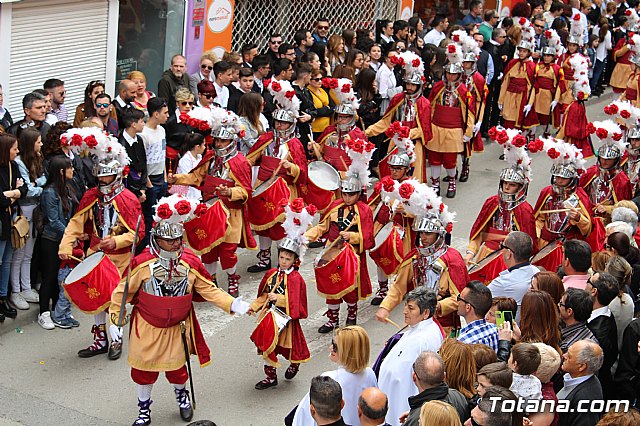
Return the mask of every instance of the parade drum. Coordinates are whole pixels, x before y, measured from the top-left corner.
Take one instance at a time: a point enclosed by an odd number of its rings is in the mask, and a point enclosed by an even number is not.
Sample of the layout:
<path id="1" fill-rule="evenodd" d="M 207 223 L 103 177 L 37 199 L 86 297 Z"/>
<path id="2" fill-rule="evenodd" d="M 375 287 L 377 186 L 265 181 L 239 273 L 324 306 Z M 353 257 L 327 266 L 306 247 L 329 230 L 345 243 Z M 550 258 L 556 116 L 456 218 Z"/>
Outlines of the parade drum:
<path id="1" fill-rule="evenodd" d="M 345 243 L 342 245 L 337 244 L 322 251 L 319 256 L 315 259 L 314 267 L 318 294 L 327 299 L 339 299 L 355 289 L 357 285 L 357 276 L 359 272 L 359 258 L 350 244 Z"/>
<path id="2" fill-rule="evenodd" d="M 350 158 L 344 149 L 338 148 L 325 144 L 323 148 L 323 158 L 332 166 L 338 171 L 342 172 L 346 172 L 351 162 Z"/>
<path id="3" fill-rule="evenodd" d="M 306 203 L 315 205 L 319 211 L 323 211 L 331 205 L 335 197 L 334 193 L 340 186 L 340 173 L 328 163 L 321 161 L 314 161 L 308 165 L 308 177 L 307 186 L 303 188 L 303 198 Z"/>
<path id="4" fill-rule="evenodd" d="M 477 280 L 481 281 L 487 285 L 503 271 L 507 269 L 502 256 L 502 250 L 499 249 L 491 253 L 475 264 L 470 267 L 468 271 L 471 280 Z"/>
<path id="5" fill-rule="evenodd" d="M 247 203 L 248 211 L 248 218 L 254 230 L 259 231 L 265 230 L 274 226 L 275 224 L 284 222 L 285 213 L 282 204 L 283 200 L 288 204 L 290 197 L 290 191 L 285 181 L 280 177 L 275 177 L 259 185 L 253 192 Z"/>
<path id="6" fill-rule="evenodd" d="M 379 266 L 387 276 L 394 274 L 404 258 L 403 239 L 403 230 L 392 222 L 389 222 L 382 228 L 378 232 L 375 236 L 375 247 L 369 251 L 370 256 L 377 266 Z"/>
<path id="7" fill-rule="evenodd" d="M 279 336 L 291 319 L 291 317 L 277 307 L 273 306 L 267 310 L 251 335 L 250 338 L 254 343 L 259 351 L 266 354 L 273 352 L 278 341 Z"/>
<path id="8" fill-rule="evenodd" d="M 81 310 L 88 314 L 95 314 L 103 311 L 109 306 L 111 299 L 111 294 L 120 281 L 121 276 L 116 266 L 106 254 L 102 252 L 97 252 L 89 256 L 75 267 L 65 279 L 62 285 L 68 299 Z"/>
<path id="9" fill-rule="evenodd" d="M 563 251 L 563 240 L 560 238 L 549 243 L 540 250 L 536 255 L 532 256 L 530 263 L 536 266 L 543 268 L 548 271 L 555 272 L 562 262 L 564 256 Z"/>
<path id="10" fill-rule="evenodd" d="M 202 215 L 184 223 L 184 234 L 187 243 L 196 254 L 201 255 L 208 253 L 223 242 L 229 226 L 229 211 L 220 199 L 216 198 L 207 202 L 208 208 L 206 212 Z"/>

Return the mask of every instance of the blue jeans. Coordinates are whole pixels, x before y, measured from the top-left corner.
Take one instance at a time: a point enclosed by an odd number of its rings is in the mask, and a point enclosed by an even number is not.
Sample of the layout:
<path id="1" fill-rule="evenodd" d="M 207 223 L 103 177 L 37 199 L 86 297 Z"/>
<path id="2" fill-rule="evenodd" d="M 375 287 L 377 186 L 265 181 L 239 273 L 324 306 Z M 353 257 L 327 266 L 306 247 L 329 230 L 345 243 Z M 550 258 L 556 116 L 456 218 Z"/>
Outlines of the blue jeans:
<path id="1" fill-rule="evenodd" d="M 5 241 L 0 241 L 0 252 L 2 257 L 0 271 L 0 297 L 8 297 L 8 287 L 10 275 L 11 263 L 12 258 L 13 254 L 13 248 L 9 239 Z"/>
<path id="2" fill-rule="evenodd" d="M 59 269 L 58 276 L 59 294 L 58 299 L 53 314 L 53 321 L 60 321 L 64 319 L 69 319 L 72 317 L 71 310 L 71 304 L 66 297 L 62 284 L 65 278 L 68 276 L 72 269 L 68 266 Z"/>
<path id="3" fill-rule="evenodd" d="M 596 60 L 595 66 L 594 66 L 592 78 L 591 78 L 589 83 L 592 91 L 597 87 L 601 76 L 604 70 L 605 66 L 605 62 L 598 60 Z"/>

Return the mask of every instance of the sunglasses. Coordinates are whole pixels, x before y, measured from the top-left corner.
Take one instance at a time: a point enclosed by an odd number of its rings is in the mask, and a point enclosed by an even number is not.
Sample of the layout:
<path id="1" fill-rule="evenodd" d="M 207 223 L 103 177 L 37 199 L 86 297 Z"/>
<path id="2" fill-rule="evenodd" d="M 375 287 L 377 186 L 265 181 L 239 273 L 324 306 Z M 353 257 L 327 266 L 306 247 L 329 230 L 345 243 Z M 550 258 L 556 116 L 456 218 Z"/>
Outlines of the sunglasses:
<path id="1" fill-rule="evenodd" d="M 322 78 L 312 78 L 309 80 L 313 81 L 318 82 L 322 80 Z"/>
<path id="2" fill-rule="evenodd" d="M 20 124 L 19 126 L 21 129 L 25 129 L 31 127 L 35 127 L 35 122 L 32 120 L 28 121 L 30 122 L 25 122 Z"/>
<path id="3" fill-rule="evenodd" d="M 396 52 L 400 53 L 406 51 L 404 50 L 406 49 L 402 48 L 398 47 L 400 48 L 396 48 Z"/>
<path id="4" fill-rule="evenodd" d="M 331 346 L 331 350 L 332 352 L 337 354 L 338 352 L 338 347 L 336 342 L 332 339 Z"/>
<path id="5" fill-rule="evenodd" d="M 271 41 L 268 43 L 273 44 L 282 44 L 282 40 L 277 40 L 279 41 Z"/>
<path id="6" fill-rule="evenodd" d="M 213 70 L 213 66 L 210 66 L 203 64 L 201 65 L 201 69 L 208 69 L 209 71 Z"/>
<path id="7" fill-rule="evenodd" d="M 462 301 L 464 303 L 469 305 L 475 309 L 477 308 L 473 304 L 462 298 L 460 294 L 458 294 L 457 297 L 457 301 Z"/>
<path id="8" fill-rule="evenodd" d="M 182 101 L 184 102 L 180 102 L 180 105 L 184 106 L 189 105 L 194 105 L 194 102 L 192 101 Z"/>
<path id="9" fill-rule="evenodd" d="M 533 25 L 537 28 L 544 29 L 544 25 L 535 24 Z"/>
<path id="10" fill-rule="evenodd" d="M 211 99 L 215 97 L 215 95 L 206 93 L 204 94 L 200 94 L 203 96 L 207 99 Z"/>
<path id="11" fill-rule="evenodd" d="M 329 28 L 329 26 L 318 26 L 316 27 L 320 30 L 328 30 Z"/>
<path id="12" fill-rule="evenodd" d="M 96 108 L 108 108 L 110 104 L 108 103 L 96 103 Z"/>
<path id="13" fill-rule="evenodd" d="M 500 249 L 506 249 L 512 252 L 513 252 L 513 250 L 507 246 L 502 243 L 500 243 Z"/>

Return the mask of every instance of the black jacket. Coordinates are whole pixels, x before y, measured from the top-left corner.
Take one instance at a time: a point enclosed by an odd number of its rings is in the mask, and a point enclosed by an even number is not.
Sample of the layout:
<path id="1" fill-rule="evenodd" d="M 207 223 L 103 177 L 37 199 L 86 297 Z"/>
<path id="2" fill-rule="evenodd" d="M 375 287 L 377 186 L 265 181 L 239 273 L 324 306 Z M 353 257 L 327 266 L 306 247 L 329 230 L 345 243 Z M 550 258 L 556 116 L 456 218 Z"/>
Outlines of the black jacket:
<path id="1" fill-rule="evenodd" d="M 604 353 L 604 361 L 602 367 L 598 373 L 598 378 L 602 386 L 603 393 L 606 399 L 611 398 L 614 392 L 613 385 L 613 381 L 611 373 L 611 368 L 618 357 L 617 332 L 616 324 L 613 315 L 609 316 L 601 315 L 589 322 L 587 326 L 591 331 L 598 341 Z"/>
<path id="2" fill-rule="evenodd" d="M 72 162 L 74 172 L 73 177 L 69 182 L 69 185 L 74 194 L 76 200 L 81 200 L 88 187 L 87 181 L 91 179 L 92 187 L 97 185 L 96 179 L 93 175 L 92 171 L 87 170 L 86 164 L 78 155 L 74 155 Z M 67 157 L 62 151 L 61 151 L 44 159 L 43 164 L 44 173 L 48 176 L 49 165 L 54 157 Z"/>
<path id="3" fill-rule="evenodd" d="M 17 211 L 17 202 L 11 203 L 10 199 L 4 196 L 3 192 L 5 191 L 18 189 L 20 193 L 20 198 L 25 197 L 27 190 L 27 183 L 24 183 L 20 188 L 16 188 L 17 179 L 21 177 L 18 165 L 12 161 L 9 164 L 11 168 L 11 181 L 9 178 L 10 172 L 8 166 L 0 166 L 0 221 L 1 225 L 0 236 L 0 241 L 5 241 L 9 240 L 12 221 L 11 220 L 12 215 Z"/>
<path id="4" fill-rule="evenodd" d="M 178 123 L 176 115 L 171 115 L 166 123 L 163 125 L 165 129 L 166 133 L 167 146 L 168 146 L 179 151 L 181 151 L 184 143 L 184 139 L 186 134 L 193 132 L 193 129 L 189 126 L 183 123 Z"/>
<path id="5" fill-rule="evenodd" d="M 187 73 L 183 74 L 180 79 L 176 78 L 174 74 L 170 70 L 166 70 L 163 74 L 161 79 L 158 83 L 158 89 L 157 96 L 166 100 L 170 114 L 173 114 L 176 108 L 175 93 L 180 88 L 190 89 L 190 79 Z"/>
<path id="6" fill-rule="evenodd" d="M 43 144 L 46 144 L 46 137 L 48 132 L 51 127 L 49 124 L 44 121 L 36 124 L 35 128 L 40 132 Z M 27 123 L 26 122 L 25 118 L 14 123 L 8 128 L 5 129 L 7 133 L 17 137 L 18 130 L 23 123 Z"/>
<path id="7" fill-rule="evenodd" d="M 126 178 L 126 187 L 139 197 L 142 190 L 146 190 L 148 176 L 147 169 L 147 160 L 146 153 L 142 139 L 139 135 L 136 135 L 136 141 L 132 145 L 121 135 L 118 139 L 121 145 L 123 145 L 131 161 L 129 165 L 130 170 L 129 174 Z"/>
<path id="8" fill-rule="evenodd" d="M 600 421 L 601 413 L 578 412 L 579 405 L 581 401 L 586 400 L 590 401 L 603 399 L 602 390 L 598 378 L 594 375 L 584 382 L 580 384 L 567 395 L 566 399 L 569 403 L 569 412 L 560 414 L 558 426 L 594 426 Z"/>
<path id="9" fill-rule="evenodd" d="M 236 87 L 232 84 L 227 86 L 229 90 L 229 98 L 227 106 L 227 110 L 231 111 L 237 114 L 239 105 L 240 99 L 245 93 Z"/>
<path id="10" fill-rule="evenodd" d="M 0 125 L 6 131 L 13 124 L 13 120 L 8 110 L 5 110 L 5 114 L 4 115 L 0 120 Z"/>
<path id="11" fill-rule="evenodd" d="M 427 402 L 437 400 L 445 402 L 453 406 L 459 415 L 462 424 L 471 416 L 467 399 L 461 393 L 455 389 L 450 388 L 444 382 L 433 388 L 427 389 L 417 395 L 408 398 L 410 409 L 408 417 L 403 426 L 418 426 L 419 422 L 421 407 Z"/>
<path id="12" fill-rule="evenodd" d="M 640 400 L 640 357 L 637 350 L 638 343 L 640 339 L 640 320 L 634 319 L 627 327 L 624 332 L 622 344 L 619 356 L 619 360 L 615 375 L 615 384 L 620 398 L 632 401 L 636 400 Z"/>

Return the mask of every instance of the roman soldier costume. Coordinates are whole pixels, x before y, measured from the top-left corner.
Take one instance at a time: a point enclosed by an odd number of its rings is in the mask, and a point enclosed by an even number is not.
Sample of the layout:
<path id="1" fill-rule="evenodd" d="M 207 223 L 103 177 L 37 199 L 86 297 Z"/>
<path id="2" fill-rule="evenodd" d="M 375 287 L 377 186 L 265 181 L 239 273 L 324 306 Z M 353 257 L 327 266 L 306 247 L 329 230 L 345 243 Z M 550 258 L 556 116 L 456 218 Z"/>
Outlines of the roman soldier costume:
<path id="1" fill-rule="evenodd" d="M 554 62 L 556 57 L 557 52 L 555 48 L 549 46 L 542 48 L 542 61 L 538 62 L 537 76 L 535 82 L 535 101 L 534 108 L 540 124 L 545 126 L 545 133 L 551 123 L 555 128 L 560 124 L 554 121 L 551 114 L 559 102 L 561 94 L 560 87 L 564 75 L 561 67 Z M 555 31 L 551 30 L 556 35 Z"/>
<path id="2" fill-rule="evenodd" d="M 504 125 L 506 128 L 529 129 L 539 124 L 536 114 L 532 111 L 532 107 L 535 101 L 535 93 L 534 86 L 536 75 L 536 65 L 528 56 L 524 59 L 517 58 L 511 60 L 507 65 L 504 71 L 503 82 L 498 102 L 502 107 L 502 116 L 504 120 Z M 530 52 L 531 46 L 528 42 L 522 41 L 518 46 L 518 50 Z"/>
<path id="3" fill-rule="evenodd" d="M 640 145 L 640 126 L 635 126 L 628 129 L 627 132 L 626 139 L 628 144 L 626 160 L 623 166 L 632 186 L 632 196 L 634 200 L 640 195 L 639 189 L 640 179 L 640 148 L 633 147 Z"/>
<path id="4" fill-rule="evenodd" d="M 115 139 L 94 128 L 71 129 L 61 136 L 61 143 L 69 146 L 78 156 L 81 151 L 88 150 L 96 162 L 93 168 L 93 173 L 99 180 L 98 186 L 88 190 L 81 199 L 77 210 L 67 226 L 59 248 L 59 256 L 63 259 L 68 259 L 72 255 L 74 245 L 85 234 L 89 236 L 88 256 L 101 250 L 117 268 L 120 275 L 124 274 L 128 267 L 138 221 L 142 213 L 140 202 L 134 194 L 123 186 L 122 179 L 129 159 L 123 146 Z M 96 306 L 93 300 L 87 305 L 85 298 L 79 298 L 78 294 L 68 294 L 71 301 L 87 313 L 94 314 L 95 325 L 91 328 L 95 339 L 92 345 L 78 352 L 78 356 L 85 358 L 109 352 L 109 359 L 118 359 L 121 353 L 121 343 L 115 340 L 107 349 L 106 320 L 106 310 L 109 306 L 110 295 L 117 283 L 109 283 L 109 288 L 98 296 L 106 298 L 100 306 Z M 143 220 L 138 233 L 139 238 L 144 237 L 144 222 Z M 86 292 L 88 298 L 94 295 Z M 104 181 L 112 178 L 109 184 Z"/>
<path id="5" fill-rule="evenodd" d="M 189 393 L 185 386 L 190 374 L 190 355 L 197 354 L 200 365 L 204 367 L 210 363 L 210 353 L 194 311 L 192 302 L 196 299 L 208 301 L 229 313 L 244 314 L 250 306 L 240 299 L 236 299 L 217 287 L 197 256 L 183 245 L 183 222 L 197 214 L 206 212 L 206 205 L 198 205 L 197 201 L 185 198 L 179 195 L 172 195 L 161 199 L 155 207 L 154 226 L 151 232 L 150 246 L 132 260 L 130 276 L 122 280 L 112 295 L 109 309 L 111 321 L 110 330 L 111 338 L 123 335 L 118 322 L 125 301 L 134 305 L 130 318 L 128 361 L 131 367 L 131 377 L 135 384 L 138 397 L 139 415 L 132 425 L 147 425 L 151 423 L 150 405 L 152 388 L 160 372 L 164 372 L 168 380 L 173 386 L 181 417 L 185 421 L 190 421 L 193 415 L 193 409 Z"/>
<path id="6" fill-rule="evenodd" d="M 640 107 L 640 55 L 636 54 L 630 57 L 630 61 L 632 65 L 632 73 L 627 81 L 626 87 L 624 91 L 620 96 L 619 101 L 627 101 L 631 102 L 633 106 Z M 638 38 L 638 42 L 640 43 L 640 35 L 636 35 L 638 36 L 633 36 Z"/>
<path id="7" fill-rule="evenodd" d="M 637 37 L 634 33 L 638 31 L 639 16 L 633 8 L 629 8 L 625 11 L 625 15 L 629 24 L 627 31 L 622 31 L 623 35 L 618 41 L 614 47 L 612 53 L 613 59 L 615 66 L 610 78 L 610 83 L 615 93 L 620 93 L 625 92 L 629 78 L 633 73 L 633 66 L 631 60 L 632 56 L 638 53 L 639 46 L 635 45 L 635 41 L 640 41 L 640 37 Z"/>

